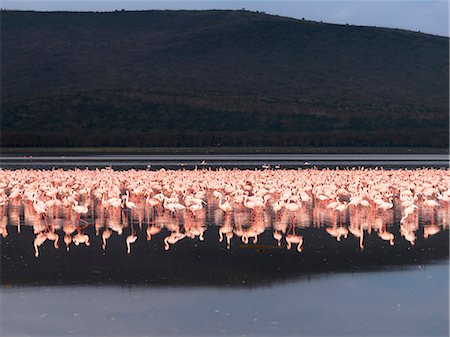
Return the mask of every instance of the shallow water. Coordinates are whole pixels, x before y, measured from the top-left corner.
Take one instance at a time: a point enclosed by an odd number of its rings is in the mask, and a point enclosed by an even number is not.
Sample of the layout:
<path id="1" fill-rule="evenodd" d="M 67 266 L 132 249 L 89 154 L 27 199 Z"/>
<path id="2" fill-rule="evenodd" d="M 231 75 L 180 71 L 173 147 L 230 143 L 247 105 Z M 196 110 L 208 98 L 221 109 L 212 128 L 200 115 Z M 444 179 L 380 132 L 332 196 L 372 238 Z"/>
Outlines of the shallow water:
<path id="1" fill-rule="evenodd" d="M 0 290 L 2 311 L 1 322 L 2 336 L 171 336 L 179 335 L 202 336 L 282 336 L 389 335 L 448 336 L 448 264 L 439 264 L 428 266 L 418 266 L 411 269 L 400 271 L 345 274 L 329 274 L 325 277 L 291 281 L 271 286 L 247 288 L 185 287 L 164 287 L 142 286 L 135 287 L 103 286 L 22 287 L 4 288 Z"/>
<path id="2" fill-rule="evenodd" d="M 8 169 L 25 168 L 44 168 L 61 167 L 65 168 L 110 167 L 123 169 L 130 168 L 181 168 L 208 167 L 215 168 L 220 167 L 231 168 L 235 167 L 244 168 L 278 167 L 285 168 L 308 167 L 316 166 L 321 167 L 350 167 L 361 166 L 372 167 L 376 166 L 391 167 L 449 167 L 449 155 L 425 154 L 385 154 L 381 155 L 371 154 L 280 154 L 268 154 L 260 155 L 250 154 L 210 155 L 94 155 L 72 156 L 46 156 L 40 155 L 34 156 L 0 155 L 0 167 Z"/>

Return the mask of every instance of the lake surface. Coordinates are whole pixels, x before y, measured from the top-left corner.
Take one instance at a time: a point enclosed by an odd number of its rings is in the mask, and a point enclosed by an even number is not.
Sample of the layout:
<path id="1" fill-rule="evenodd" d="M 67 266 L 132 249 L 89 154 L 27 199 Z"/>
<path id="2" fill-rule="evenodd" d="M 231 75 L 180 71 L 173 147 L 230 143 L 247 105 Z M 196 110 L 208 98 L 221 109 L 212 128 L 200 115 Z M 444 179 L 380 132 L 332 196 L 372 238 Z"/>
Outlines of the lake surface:
<path id="1" fill-rule="evenodd" d="M 450 207 L 442 201 L 438 207 L 426 208 L 420 200 L 418 210 L 404 221 L 400 202 L 396 197 L 392 209 L 385 211 L 372 207 L 350 207 L 341 215 L 327 208 L 327 202 L 309 202 L 295 212 L 284 210 L 278 215 L 270 209 L 249 210 L 237 204 L 229 214 L 219 209 L 219 202 L 210 192 L 205 196 L 206 206 L 199 212 L 182 211 L 177 214 L 149 208 L 144 199 L 134 199 L 137 209 L 105 210 L 95 198 L 90 199 L 89 213 L 80 220 L 72 213 L 60 209 L 43 218 L 35 215 L 32 203 L 13 200 L 0 207 L 1 247 L 0 336 L 345 336 L 449 336 L 449 239 Z M 53 166 L 69 168 L 78 166 L 128 168 L 170 166 L 178 168 L 207 167 L 257 167 L 273 165 L 301 167 L 318 166 L 317 162 L 324 161 L 324 166 L 357 165 L 383 166 L 388 161 L 392 167 L 446 167 L 446 156 L 363 156 L 364 162 L 353 156 L 238 156 L 231 161 L 229 156 L 204 156 L 200 157 L 184 156 L 121 156 L 124 166 L 115 156 L 59 158 L 51 157 L 26 158 L 2 157 L 2 167 L 48 168 Z M 33 246 L 38 234 L 44 231 L 59 235 L 59 248 L 49 239 L 37 247 Z M 74 244 L 75 233 L 89 236 L 89 244 Z M 175 233 L 184 234 L 173 241 L 167 240 Z M 71 235 L 69 244 L 63 240 Z M 111 234 L 103 239 L 106 230 Z M 443 177 L 446 171 L 438 170 Z"/>
<path id="2" fill-rule="evenodd" d="M 110 167 L 119 169 L 134 168 L 181 168 L 208 167 L 215 168 L 219 167 L 230 168 L 236 167 L 243 168 L 279 167 L 284 168 L 309 167 L 315 166 L 320 167 L 332 167 L 363 166 L 370 167 L 379 166 L 396 168 L 401 167 L 449 167 L 449 156 L 437 154 L 385 154 L 381 155 L 373 154 L 266 154 L 259 155 L 251 154 L 208 155 L 94 155 L 72 156 L 56 156 L 38 155 L 34 156 L 0 155 L 0 167 L 9 169 L 24 168 L 44 168 L 61 167 L 65 168 Z"/>
<path id="3" fill-rule="evenodd" d="M 402 336 L 448 336 L 448 264 L 432 265 L 421 265 L 401 271 L 332 274 L 300 280 L 293 280 L 268 286 L 228 288 L 204 287 L 100 286 L 15 287 L 1 290 L 2 322 L 2 336 L 175 336 L 179 335 L 198 336 L 328 336 L 344 335 L 365 336 L 371 335 Z"/>
<path id="4" fill-rule="evenodd" d="M 396 237 L 393 245 L 379 237 L 376 227 L 365 230 L 362 249 L 360 239 L 351 234 L 337 238 L 332 236 L 333 221 L 324 214 L 323 223 L 314 223 L 312 219 L 285 228 L 287 233 L 294 232 L 303 236 L 302 252 L 298 252 L 295 245 L 288 250 L 284 239 L 278 247 L 272 225 L 260 233 L 256 244 L 251 240 L 246 244 L 235 235 L 228 246 L 225 237 L 221 242 L 219 234 L 227 219 L 210 210 L 205 221 L 203 239 L 185 237 L 165 250 L 164 239 L 172 233 L 164 228 L 148 240 L 146 229 L 152 224 L 126 214 L 121 219 L 121 234 L 114 232 L 103 250 L 101 235 L 96 236 L 96 223 L 83 230 L 91 239 L 90 245 L 71 246 L 68 252 L 62 243 L 58 250 L 48 241 L 39 248 L 39 257 L 34 257 L 33 240 L 33 227 L 24 222 L 19 235 L 17 226 L 9 217 L 8 236 L 1 239 L 1 336 L 242 336 L 277 336 L 391 335 L 448 336 L 449 267 L 448 263 L 449 233 L 447 220 L 438 214 L 433 215 L 439 220 L 439 232 L 425 238 L 430 222 L 430 214 L 421 214 L 415 227 L 416 238 L 413 244 L 402 237 L 396 212 L 385 228 Z M 127 255 L 126 238 L 134 231 L 138 238 Z M 351 229 L 348 219 L 338 227 Z M 232 220 L 234 224 L 240 221 L 236 216 Z M 60 226 L 55 232 L 63 234 Z"/>

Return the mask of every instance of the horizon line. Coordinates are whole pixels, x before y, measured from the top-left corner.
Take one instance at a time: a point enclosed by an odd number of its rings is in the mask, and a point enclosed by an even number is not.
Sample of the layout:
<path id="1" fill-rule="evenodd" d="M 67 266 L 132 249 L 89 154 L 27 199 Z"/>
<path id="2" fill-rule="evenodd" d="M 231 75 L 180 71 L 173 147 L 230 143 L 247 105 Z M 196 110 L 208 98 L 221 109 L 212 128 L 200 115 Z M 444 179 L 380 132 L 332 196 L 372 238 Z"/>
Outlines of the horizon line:
<path id="1" fill-rule="evenodd" d="M 84 13 L 103 14 L 131 12 L 177 12 L 181 11 L 188 12 L 208 12 L 212 11 L 235 12 L 247 12 L 264 15 L 289 19 L 297 21 L 304 21 L 322 24 L 340 26 L 346 26 L 359 27 L 394 30 L 418 34 L 428 35 L 436 37 L 441 37 L 450 39 L 450 35 L 442 35 L 420 31 L 420 30 L 417 31 L 403 28 L 369 25 L 365 25 L 345 23 L 336 23 L 320 20 L 320 21 L 304 18 L 298 18 L 276 14 L 268 13 L 264 11 L 253 10 L 242 8 L 244 9 L 134 9 L 130 10 L 126 9 L 102 10 L 45 10 L 23 9 L 0 8 L 0 12 L 17 12 L 50 13 Z"/>

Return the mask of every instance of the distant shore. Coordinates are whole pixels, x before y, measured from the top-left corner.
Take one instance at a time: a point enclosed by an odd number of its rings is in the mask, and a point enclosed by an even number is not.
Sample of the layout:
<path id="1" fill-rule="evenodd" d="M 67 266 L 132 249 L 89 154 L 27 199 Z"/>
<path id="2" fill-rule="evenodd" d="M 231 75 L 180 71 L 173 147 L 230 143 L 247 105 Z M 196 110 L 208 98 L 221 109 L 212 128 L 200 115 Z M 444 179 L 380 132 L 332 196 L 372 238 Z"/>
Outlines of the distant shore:
<path id="1" fill-rule="evenodd" d="M 59 155 L 100 154 L 147 154 L 145 155 L 158 154 L 449 154 L 449 148 L 417 148 L 395 147 L 296 147 L 70 147 L 66 148 L 58 147 L 49 148 L 39 147 L 31 147 L 27 148 L 23 147 L 6 147 L 0 149 L 0 154 L 11 155 L 36 155 L 40 154 Z"/>

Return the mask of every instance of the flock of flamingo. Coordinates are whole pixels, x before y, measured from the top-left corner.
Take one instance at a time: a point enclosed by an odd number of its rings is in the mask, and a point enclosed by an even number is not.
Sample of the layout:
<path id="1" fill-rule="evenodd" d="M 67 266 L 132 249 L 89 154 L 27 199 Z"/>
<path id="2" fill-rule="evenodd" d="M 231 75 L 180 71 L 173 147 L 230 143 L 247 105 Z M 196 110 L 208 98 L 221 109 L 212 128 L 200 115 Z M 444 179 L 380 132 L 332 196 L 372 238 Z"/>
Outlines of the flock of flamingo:
<path id="1" fill-rule="evenodd" d="M 92 225 L 103 249 L 107 249 L 107 241 L 113 234 L 119 236 L 128 228 L 124 246 L 129 254 L 132 244 L 138 239 L 136 226 L 145 231 L 146 241 L 158 236 L 163 240 L 165 249 L 185 238 L 204 240 L 204 232 L 209 228 L 216 227 L 218 240 L 229 248 L 235 236 L 245 245 L 249 243 L 257 244 L 259 236 L 267 230 L 271 231 L 276 245 L 288 248 L 295 247 L 301 253 L 305 237 L 299 233 L 305 227 L 324 227 L 327 233 L 340 241 L 351 235 L 358 239 L 360 249 L 364 249 L 364 234 L 374 231 L 379 238 L 394 245 L 395 240 L 403 239 L 414 245 L 420 225 L 422 223 L 424 239 L 444 229 L 449 229 L 450 171 L 446 169 L 391 170 L 355 168 L 351 169 L 247 170 L 138 170 L 116 171 L 111 169 L 81 170 L 0 170 L 0 234 L 5 238 L 8 234 L 8 226 L 15 226 L 20 234 L 22 225 L 34 227 L 34 254 L 39 257 L 39 247 L 50 241 L 59 249 L 60 234 L 68 251 L 72 245 L 90 245 L 92 239 L 85 230 Z M 387 228 L 398 223 L 400 236 L 396 238 Z M 208 220 L 216 226 L 207 225 Z"/>

